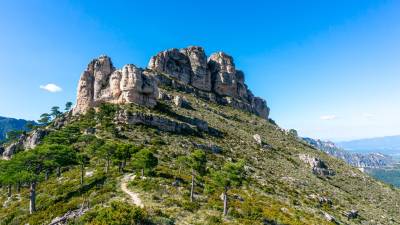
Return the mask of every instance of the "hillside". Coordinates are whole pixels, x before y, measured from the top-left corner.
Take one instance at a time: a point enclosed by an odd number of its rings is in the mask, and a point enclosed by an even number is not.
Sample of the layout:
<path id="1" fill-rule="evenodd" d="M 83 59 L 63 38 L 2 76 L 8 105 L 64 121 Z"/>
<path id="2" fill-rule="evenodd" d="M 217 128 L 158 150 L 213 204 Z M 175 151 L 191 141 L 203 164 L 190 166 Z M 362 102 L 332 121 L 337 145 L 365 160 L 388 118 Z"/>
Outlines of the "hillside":
<path id="1" fill-rule="evenodd" d="M 316 140 L 309 138 L 303 138 L 303 140 L 316 148 L 321 150 L 325 152 L 330 155 L 343 160 L 349 164 L 355 167 L 362 168 L 376 168 L 385 167 L 390 165 L 394 163 L 393 159 L 389 156 L 378 153 L 370 153 L 366 154 L 356 153 L 349 152 L 339 147 L 334 143 L 329 141 Z"/>
<path id="2" fill-rule="evenodd" d="M 244 73 L 235 69 L 232 58 L 223 53 L 211 56 L 207 61 L 203 49 L 196 47 L 197 54 L 187 54 L 187 49 L 162 52 L 152 59 L 145 70 L 128 65 L 121 70 L 114 69 L 108 57 L 103 56 L 91 62 L 79 82 L 77 105 L 73 111 L 57 118 L 46 127 L 41 127 L 46 131 L 43 137 L 36 136 L 32 149 L 23 147 L 36 131 L 14 143 L 6 143 L 6 149 L 13 145 L 15 150 L 8 161 L 2 161 L 0 165 L 0 181 L 3 185 L 0 197 L 0 224 L 63 224 L 62 219 L 70 218 L 68 224 L 270 224 L 399 224 L 398 203 L 400 199 L 400 190 L 377 181 L 342 161 L 312 147 L 279 127 L 269 116 L 269 110 L 265 101 L 253 96 L 244 83 Z M 4 165 L 12 165 L 33 176 L 14 176 L 22 174 L 7 169 Z M 36 211 L 29 207 L 29 198 L 33 189 L 36 197 Z M 45 167 L 47 170 L 32 170 L 26 167 L 26 161 Z M 224 206 L 221 195 L 227 191 L 227 216 L 222 216 Z M 194 185 L 193 203 L 190 196 L 192 172 Z M 195 157 L 200 158 L 199 164 L 192 164 Z M 205 162 L 204 170 L 196 170 Z M 66 152 L 63 157 L 55 152 Z M 73 160 L 74 154 L 78 154 L 77 161 Z M 8 198 L 8 187 L 12 187 Z M 82 160 L 86 154 L 88 161 Z"/>
<path id="3" fill-rule="evenodd" d="M 22 119 L 18 119 L 2 117 L 0 115 L 0 142 L 6 139 L 6 134 L 11 131 L 27 130 L 29 129 L 25 126 L 29 123 L 35 123 L 32 121 L 27 121 Z"/>

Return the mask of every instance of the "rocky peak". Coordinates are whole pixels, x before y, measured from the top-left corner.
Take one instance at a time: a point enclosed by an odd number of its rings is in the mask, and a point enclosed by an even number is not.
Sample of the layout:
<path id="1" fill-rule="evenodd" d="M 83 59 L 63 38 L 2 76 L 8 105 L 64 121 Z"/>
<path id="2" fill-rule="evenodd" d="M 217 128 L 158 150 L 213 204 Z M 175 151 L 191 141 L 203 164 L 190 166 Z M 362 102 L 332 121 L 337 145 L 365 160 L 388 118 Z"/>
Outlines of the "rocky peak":
<path id="1" fill-rule="evenodd" d="M 107 56 L 100 56 L 100 57 L 91 61 L 86 69 L 82 74 L 78 84 L 77 103 L 73 111 L 74 114 L 80 114 L 84 113 L 89 109 L 96 106 L 101 103 L 106 102 L 118 104 L 134 103 L 146 106 L 153 107 L 156 105 L 156 99 L 158 95 L 158 87 L 154 78 L 144 73 L 143 69 L 138 68 L 132 64 L 127 64 L 121 70 L 116 70 L 113 66 L 111 59 Z"/>
<path id="2" fill-rule="evenodd" d="M 156 106 L 156 100 L 159 96 L 159 90 L 158 85 L 169 85 L 180 89 L 191 90 L 200 96 L 204 96 L 218 103 L 232 105 L 230 106 L 251 112 L 264 118 L 268 118 L 269 110 L 266 104 L 265 100 L 254 96 L 245 84 L 245 76 L 242 71 L 236 70 L 233 58 L 224 52 L 218 52 L 211 55 L 208 59 L 203 48 L 196 46 L 191 46 L 181 49 L 175 48 L 163 51 L 152 57 L 148 64 L 148 69 L 144 70 L 131 64 L 126 65 L 121 69 L 115 69 L 109 56 L 102 56 L 91 61 L 86 69 L 83 73 L 79 82 L 78 89 L 77 105 L 74 110 L 74 114 L 86 112 L 89 108 L 94 107 L 103 102 L 108 102 L 117 104 L 134 103 L 151 107 Z"/>

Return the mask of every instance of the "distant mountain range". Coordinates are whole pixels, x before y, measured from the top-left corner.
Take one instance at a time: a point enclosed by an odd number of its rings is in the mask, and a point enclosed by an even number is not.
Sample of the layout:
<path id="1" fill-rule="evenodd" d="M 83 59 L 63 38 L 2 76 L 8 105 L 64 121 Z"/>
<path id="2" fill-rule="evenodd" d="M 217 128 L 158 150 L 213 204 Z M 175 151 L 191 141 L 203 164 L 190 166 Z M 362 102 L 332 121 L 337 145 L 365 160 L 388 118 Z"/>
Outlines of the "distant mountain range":
<path id="1" fill-rule="evenodd" d="M 323 151 L 330 155 L 343 160 L 349 164 L 356 167 L 361 168 L 378 168 L 387 166 L 394 162 L 390 156 L 379 153 L 370 153 L 366 154 L 349 152 L 339 147 L 334 143 L 330 141 L 317 140 L 310 138 L 303 138 L 304 141 L 308 143 L 314 147 Z"/>
<path id="2" fill-rule="evenodd" d="M 352 152 L 365 153 L 377 152 L 381 152 L 381 153 L 393 156 L 400 156 L 400 135 L 396 135 L 398 136 L 391 136 L 372 138 L 355 140 L 351 141 L 341 142 L 336 143 L 337 145 L 338 146 Z"/>
<path id="3" fill-rule="evenodd" d="M 37 124 L 33 121 L 26 121 L 28 120 L 10 118 L 2 117 L 0 115 L 0 141 L 2 141 L 6 139 L 6 134 L 11 131 L 22 130 L 27 130 L 29 129 L 25 126 L 29 123 L 32 123 Z"/>

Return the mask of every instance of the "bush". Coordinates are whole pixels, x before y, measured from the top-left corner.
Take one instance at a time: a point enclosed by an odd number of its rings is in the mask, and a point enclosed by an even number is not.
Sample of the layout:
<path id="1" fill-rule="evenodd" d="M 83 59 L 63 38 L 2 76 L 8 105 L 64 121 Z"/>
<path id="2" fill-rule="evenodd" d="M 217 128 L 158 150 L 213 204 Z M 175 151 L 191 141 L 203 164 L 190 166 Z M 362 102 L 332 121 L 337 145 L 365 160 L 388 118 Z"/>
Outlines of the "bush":
<path id="1" fill-rule="evenodd" d="M 151 224 L 145 211 L 138 207 L 132 206 L 125 203 L 119 202 L 112 202 L 110 207 L 100 208 L 102 209 L 96 208 L 94 210 L 84 215 L 81 220 L 86 224 L 99 225 L 142 225 Z"/>

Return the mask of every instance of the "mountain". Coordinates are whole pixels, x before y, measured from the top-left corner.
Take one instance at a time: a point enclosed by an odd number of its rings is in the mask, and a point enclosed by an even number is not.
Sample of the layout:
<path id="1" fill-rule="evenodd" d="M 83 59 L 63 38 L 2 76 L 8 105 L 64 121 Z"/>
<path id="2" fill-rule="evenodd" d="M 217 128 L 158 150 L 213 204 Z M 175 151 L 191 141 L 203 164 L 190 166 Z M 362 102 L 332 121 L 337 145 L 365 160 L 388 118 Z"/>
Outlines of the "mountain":
<path id="1" fill-rule="evenodd" d="M 6 134 L 11 131 L 17 131 L 22 130 L 26 131 L 29 129 L 25 126 L 29 123 L 35 124 L 35 122 L 33 121 L 26 121 L 28 120 L 10 118 L 2 117 L 0 115 L 0 141 L 5 140 L 6 138 Z"/>
<path id="2" fill-rule="evenodd" d="M 384 167 L 389 165 L 393 163 L 393 159 L 389 156 L 378 153 L 370 153 L 366 154 L 356 153 L 352 153 L 340 148 L 334 143 L 330 141 L 325 141 L 308 138 L 303 138 L 303 140 L 314 147 L 323 151 L 330 155 L 343 160 L 349 164 L 356 167 L 361 168 L 375 168 Z"/>
<path id="3" fill-rule="evenodd" d="M 378 181 L 341 160 L 335 158 L 299 140 L 297 136 L 279 127 L 269 116 L 269 108 L 264 100 L 254 96 L 246 85 L 244 73 L 236 68 L 232 57 L 224 53 L 216 53 L 207 58 L 202 47 L 190 47 L 183 49 L 172 49 L 159 53 L 150 60 L 148 68 L 142 69 L 130 64 L 120 69 L 114 68 L 111 58 L 103 56 L 91 61 L 83 73 L 78 84 L 77 104 L 73 111 L 58 117 L 48 125 L 39 128 L 16 141 L 4 146 L 6 152 L 11 153 L 7 160 L 0 161 L 0 180 L 2 187 L 0 194 L 0 220 L 2 224 L 138 224 L 297 224 L 400 224 L 398 205 L 400 201 L 400 190 Z"/>
<path id="4" fill-rule="evenodd" d="M 372 138 L 355 140 L 342 142 L 338 142 L 337 145 L 341 147 L 350 151 L 357 152 L 369 153 L 370 152 L 380 152 L 389 155 L 395 156 L 399 156 L 400 154 L 400 135 L 396 135 L 398 136 L 391 136 Z"/>

